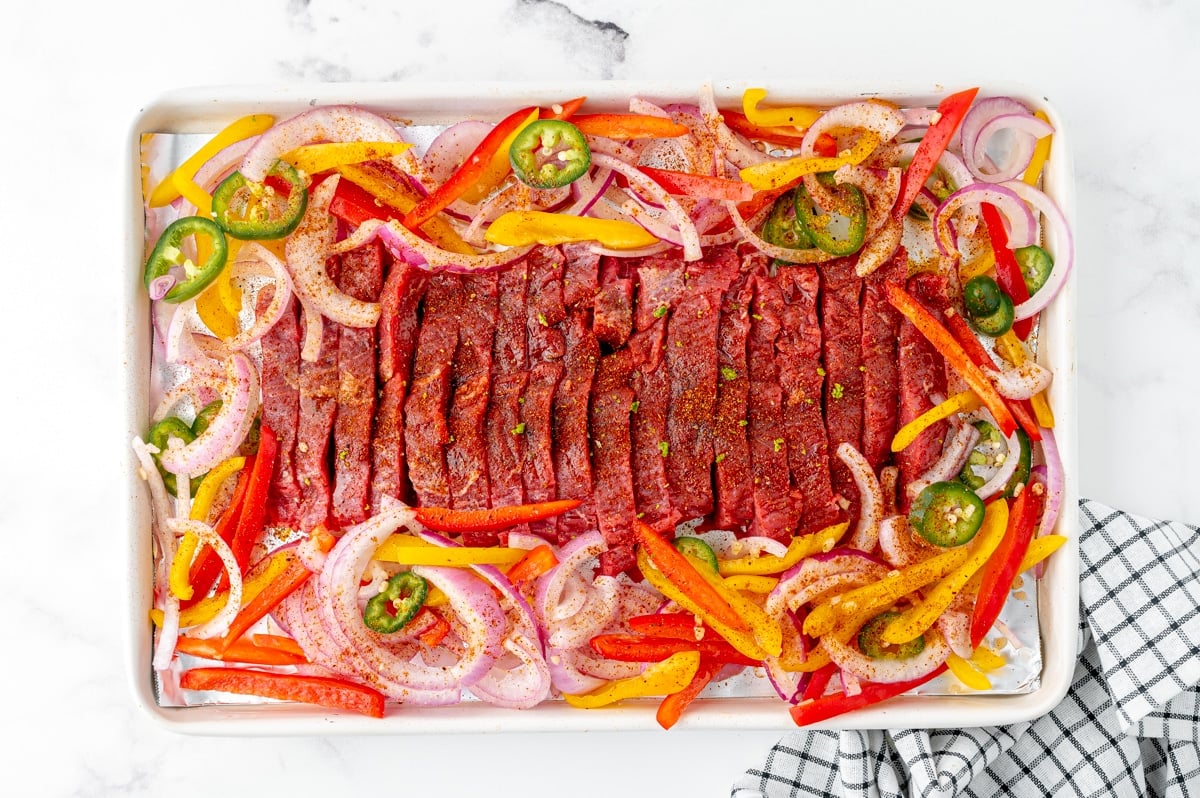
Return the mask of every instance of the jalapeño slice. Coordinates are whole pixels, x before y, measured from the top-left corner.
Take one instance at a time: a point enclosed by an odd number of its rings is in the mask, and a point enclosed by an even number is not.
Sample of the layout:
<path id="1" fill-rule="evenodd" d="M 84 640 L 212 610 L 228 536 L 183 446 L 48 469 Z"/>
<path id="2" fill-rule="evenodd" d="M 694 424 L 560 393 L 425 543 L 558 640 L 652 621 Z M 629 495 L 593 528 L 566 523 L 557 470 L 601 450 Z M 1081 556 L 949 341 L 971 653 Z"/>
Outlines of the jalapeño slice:
<path id="1" fill-rule="evenodd" d="M 863 246 L 867 221 L 867 205 L 863 194 L 857 187 L 847 184 L 835 184 L 831 173 L 818 175 L 818 180 L 829 188 L 836 201 L 836 207 L 828 209 L 818 208 L 802 184 L 795 189 L 795 212 L 798 223 L 816 247 L 829 254 L 840 257 L 853 254 Z"/>
<path id="2" fill-rule="evenodd" d="M 241 240 L 265 240 L 282 238 L 293 232 L 300 222 L 307 208 L 308 194 L 305 180 L 297 170 L 285 161 L 277 160 L 268 172 L 268 176 L 282 180 L 287 188 L 286 196 L 276 189 L 271 182 L 257 183 L 249 180 L 236 171 L 219 184 L 213 195 L 212 209 L 215 221 L 228 234 Z"/>
<path id="3" fill-rule="evenodd" d="M 510 146 L 509 155 L 514 174 L 525 184 L 538 189 L 550 189 L 568 185 L 586 173 L 591 161 L 589 148 L 584 135 L 575 125 L 565 121 L 548 119 L 533 122 L 520 131 Z"/>
<path id="4" fill-rule="evenodd" d="M 383 591 L 368 600 L 364 610 L 363 620 L 366 626 L 374 631 L 385 634 L 396 632 L 404 628 L 421 609 L 428 594 L 428 582 L 420 576 L 406 571 L 397 574 L 389 579 Z"/>
<path id="5" fill-rule="evenodd" d="M 807 249 L 813 246 L 811 239 L 796 220 L 794 190 L 789 190 L 780 196 L 775 202 L 760 232 L 762 238 L 770 244 L 791 249 Z"/>
<path id="6" fill-rule="evenodd" d="M 1047 281 L 1053 268 L 1053 259 L 1048 252 L 1041 247 L 1036 245 L 1015 249 L 1013 253 L 1018 264 L 1028 291 L 1031 296 L 1037 292 Z"/>
<path id="7" fill-rule="evenodd" d="M 714 572 L 718 570 L 718 561 L 714 551 L 704 540 L 695 537 L 685 536 L 674 539 L 673 544 L 678 551 L 699 561 L 711 568 Z"/>
<path id="8" fill-rule="evenodd" d="M 168 471 L 161 464 L 161 453 L 166 451 L 169 441 L 172 437 L 180 439 L 186 444 L 191 443 L 196 437 L 191 428 L 179 418 L 170 416 L 155 424 L 150 430 L 148 436 L 148 442 L 159 450 L 159 454 L 154 454 L 153 458 L 168 492 L 174 497 L 177 493 L 177 482 L 175 474 Z M 203 477 L 197 477 L 192 480 L 193 485 L 197 484 Z"/>
<path id="9" fill-rule="evenodd" d="M 999 306 L 996 311 L 988 315 L 976 316 L 968 314 L 969 323 L 976 331 L 991 337 L 998 337 L 1011 329 L 1015 318 L 1015 310 L 1013 301 L 1008 294 L 1001 292 Z"/>
<path id="10" fill-rule="evenodd" d="M 155 279 L 168 275 L 173 267 L 183 267 L 184 279 L 173 286 L 163 297 L 164 301 L 172 303 L 181 303 L 196 296 L 216 279 L 226 264 L 228 250 L 226 238 L 219 226 L 211 220 L 198 216 L 189 216 L 176 220 L 162 232 L 145 266 L 144 283 L 148 290 Z M 184 254 L 181 247 L 188 236 L 206 236 L 212 252 L 203 264 L 197 265 Z"/>
<path id="11" fill-rule="evenodd" d="M 928 542 L 939 547 L 953 547 L 963 545 L 971 540 L 982 525 L 985 509 L 983 501 L 970 488 L 958 481 L 935 482 L 924 488 L 912 506 L 908 519 L 913 528 Z"/>
<path id="12" fill-rule="evenodd" d="M 994 314 L 1001 306 L 1003 293 L 995 279 L 986 275 L 977 275 L 966 282 L 962 287 L 964 308 L 969 317 L 985 317 Z"/>
<path id="13" fill-rule="evenodd" d="M 907 659 L 915 656 L 924 650 L 925 642 L 923 634 L 902 644 L 896 645 L 887 643 L 882 640 L 882 633 L 889 623 L 900 616 L 899 612 L 892 610 L 877 615 L 865 624 L 860 631 L 857 639 L 860 651 L 867 656 L 874 659 Z"/>

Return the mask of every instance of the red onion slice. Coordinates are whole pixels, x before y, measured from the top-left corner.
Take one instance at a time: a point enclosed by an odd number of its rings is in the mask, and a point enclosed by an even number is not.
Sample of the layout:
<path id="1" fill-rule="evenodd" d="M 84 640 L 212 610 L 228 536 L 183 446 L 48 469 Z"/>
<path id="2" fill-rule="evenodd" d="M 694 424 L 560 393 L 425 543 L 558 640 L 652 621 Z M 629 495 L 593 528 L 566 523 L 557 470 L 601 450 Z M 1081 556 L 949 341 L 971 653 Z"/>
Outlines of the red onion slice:
<path id="1" fill-rule="evenodd" d="M 548 653 L 547 659 L 553 687 L 563 693 L 574 695 L 590 692 L 603 686 L 607 680 L 584 673 L 576 666 L 574 653 L 555 649 L 551 649 Z"/>
<path id="2" fill-rule="evenodd" d="M 834 133 L 845 130 L 870 131 L 878 137 L 881 144 L 891 141 L 905 125 L 904 114 L 894 107 L 883 103 L 868 101 L 861 101 L 839 105 L 824 112 L 806 131 L 798 152 L 799 157 L 814 157 L 817 139 L 824 133 Z M 812 199 L 821 207 L 836 206 L 837 200 L 828 189 L 819 182 L 814 174 L 803 177 L 805 187 Z"/>
<path id="3" fill-rule="evenodd" d="M 1053 379 L 1053 373 L 1031 359 L 1026 359 L 1021 365 L 997 369 L 986 369 L 1000 394 L 1006 398 L 1019 400 L 1032 398 L 1049 387 Z"/>
<path id="4" fill-rule="evenodd" d="M 562 212 L 566 215 L 582 216 L 587 214 L 595 204 L 608 190 L 615 178 L 613 171 L 608 169 L 599 169 L 593 177 L 582 176 L 571 184 L 571 190 L 576 200 Z"/>
<path id="5" fill-rule="evenodd" d="M 333 253 L 353 250 L 378 237 L 393 256 L 413 266 L 435 272 L 443 270 L 459 273 L 483 272 L 501 268 L 522 259 L 533 249 L 533 245 L 511 248 L 501 251 L 477 255 L 465 255 L 444 250 L 420 238 L 397 221 L 368 220 L 358 227 L 354 233 L 332 248 Z"/>
<path id="6" fill-rule="evenodd" d="M 849 544 L 853 548 L 868 552 L 873 550 L 878 542 L 879 524 L 883 514 L 883 497 L 878 481 L 870 465 L 860 452 L 848 442 L 838 445 L 837 456 L 850 470 L 860 494 L 860 511 L 858 523 Z"/>
<path id="7" fill-rule="evenodd" d="M 1001 114 L 990 118 L 980 129 L 972 146 L 964 149 L 964 159 L 968 168 L 978 179 L 988 182 L 1001 182 L 1017 178 L 1027 168 L 1032 157 L 1037 139 L 1052 133 L 1054 129 L 1051 125 L 1027 112 L 1023 113 Z M 987 169 L 984 159 L 989 141 L 995 134 L 1005 129 L 1015 131 L 1012 146 L 1003 162 L 994 165 L 994 169 Z"/>
<path id="8" fill-rule="evenodd" d="M 884 519 L 880 526 L 879 547 L 884 558 L 893 568 L 902 568 L 927 558 L 932 555 L 932 547 L 914 535 L 905 515 L 895 514 Z"/>
<path id="9" fill-rule="evenodd" d="M 238 352 L 231 355 L 226 363 L 227 380 L 222 392 L 222 406 L 208 428 L 192 442 L 181 447 L 171 448 L 161 454 L 160 461 L 165 469 L 175 474 L 185 474 L 192 477 L 205 473 L 224 460 L 234 455 L 250 430 L 258 406 L 259 388 L 258 375 L 252 363 L 243 353 Z"/>
<path id="10" fill-rule="evenodd" d="M 300 355 L 303 361 L 313 363 L 319 359 L 323 339 L 324 317 L 304 299 L 297 295 L 297 300 L 301 311 L 304 330 L 304 335 Z"/>
<path id="11" fill-rule="evenodd" d="M 985 501 L 1002 492 L 1017 469 L 1019 462 L 1020 442 L 1015 432 L 1006 438 L 1007 448 L 1003 462 L 990 479 L 976 490 L 977 495 Z"/>
<path id="12" fill-rule="evenodd" d="M 699 112 L 716 146 L 723 152 L 723 156 L 740 169 L 773 159 L 768 155 L 757 149 L 744 139 L 731 131 L 725 123 L 716 105 L 711 84 L 706 83 L 701 86 L 699 94 Z"/>
<path id="13" fill-rule="evenodd" d="M 657 183 L 635 167 L 610 156 L 594 152 L 592 156 L 593 163 L 600 167 L 607 168 L 626 177 L 631 186 L 660 204 L 671 217 L 680 236 L 684 252 L 684 260 L 689 262 L 701 259 L 703 255 L 700 244 L 699 235 L 691 218 L 678 201 Z"/>
<path id="14" fill-rule="evenodd" d="M 385 118 L 360 108 L 349 106 L 328 106 L 307 111 L 282 122 L 263 133 L 242 159 L 240 171 L 249 180 L 261 183 L 276 160 L 297 147 L 320 142 L 397 142 L 403 139 L 394 125 Z"/>
<path id="15" fill-rule="evenodd" d="M 327 212 L 339 179 L 336 175 L 323 181 L 313 193 L 303 218 L 296 230 L 287 240 L 286 249 L 287 263 L 296 293 L 307 306 L 316 310 L 326 318 L 349 327 L 363 328 L 374 327 L 380 316 L 380 303 L 359 300 L 340 290 L 326 272 L 326 260 L 333 253 L 338 221 Z M 336 251 L 344 251 L 350 248 L 344 247 Z"/>
<path id="16" fill-rule="evenodd" d="M 999 96 L 977 100 L 964 117 L 955 139 L 958 151 L 963 155 L 964 160 L 969 159 L 976 150 L 978 140 L 983 127 L 994 118 L 1003 115 L 1017 115 L 1032 116 L 1030 108 L 1011 97 Z"/>
<path id="17" fill-rule="evenodd" d="M 955 477 L 961 470 L 979 437 L 979 432 L 972 424 L 963 424 L 946 444 L 940 457 L 926 472 L 906 486 L 906 494 L 910 501 L 914 501 L 925 487 L 936 482 L 947 481 Z"/>
<path id="18" fill-rule="evenodd" d="M 857 650 L 828 636 L 822 638 L 820 644 L 829 655 L 831 660 L 845 671 L 865 681 L 879 683 L 894 683 L 914 680 L 928 675 L 945 662 L 951 652 L 949 647 L 940 633 L 927 635 L 925 647 L 921 653 L 911 658 L 894 660 L 869 658 Z"/>
<path id="19" fill-rule="evenodd" d="M 835 257 L 817 248 L 799 249 L 790 249 L 770 244 L 751 230 L 742 216 L 735 203 L 727 200 L 723 202 L 735 226 L 741 233 L 744 239 L 766 255 L 791 263 L 814 264 L 831 260 Z"/>
<path id="20" fill-rule="evenodd" d="M 944 255 L 957 255 L 958 251 L 951 235 L 950 220 L 960 208 L 986 201 L 996 206 L 1008 223 L 1008 237 L 1010 248 L 1020 248 L 1037 242 L 1038 225 L 1029 207 L 1011 185 L 984 184 L 977 183 L 957 189 L 938 207 L 933 216 L 933 229 L 939 250 Z"/>
<path id="21" fill-rule="evenodd" d="M 233 266 L 245 263 L 258 263 L 266 265 L 272 273 L 273 291 L 269 305 L 255 320 L 251 327 L 239 333 L 225 343 L 231 350 L 242 350 L 260 340 L 283 316 L 291 299 L 292 293 L 290 277 L 283 262 L 263 246 L 254 241 L 243 246 Z"/>
<path id="22" fill-rule="evenodd" d="M 228 599 L 220 611 L 208 621 L 201 625 L 193 628 L 190 633 L 195 638 L 208 639 L 223 636 L 228 630 L 230 625 L 241 609 L 243 586 L 241 570 L 228 543 L 218 535 L 211 526 L 201 521 L 177 519 L 170 519 L 167 523 L 168 528 L 176 535 L 193 534 L 202 543 L 212 547 L 220 559 L 226 571 L 229 581 Z"/>
<path id="23" fill-rule="evenodd" d="M 1041 447 L 1045 464 L 1045 486 L 1046 494 L 1044 511 L 1036 533 L 1039 536 L 1052 533 L 1061 511 L 1065 490 L 1064 469 L 1056 439 L 1053 430 L 1046 428 L 1041 428 Z"/>
<path id="24" fill-rule="evenodd" d="M 1021 181 L 1011 181 L 1002 185 L 1015 193 L 1023 200 L 1046 217 L 1048 236 L 1053 242 L 1054 265 L 1046 282 L 1032 297 L 1014 308 L 1014 318 L 1018 320 L 1032 317 L 1049 305 L 1061 290 L 1072 268 L 1074 259 L 1074 244 L 1071 229 L 1063 213 L 1057 204 L 1043 192 Z"/>
<path id="25" fill-rule="evenodd" d="M 943 636 L 952 652 L 965 659 L 969 659 L 974 652 L 970 636 L 971 617 L 969 613 L 950 609 L 942 613 L 936 622 L 936 626 Z"/>
<path id="26" fill-rule="evenodd" d="M 466 120 L 449 126 L 435 137 L 426 150 L 420 161 L 427 175 L 439 185 L 445 182 L 466 160 L 494 126 L 480 120 Z"/>

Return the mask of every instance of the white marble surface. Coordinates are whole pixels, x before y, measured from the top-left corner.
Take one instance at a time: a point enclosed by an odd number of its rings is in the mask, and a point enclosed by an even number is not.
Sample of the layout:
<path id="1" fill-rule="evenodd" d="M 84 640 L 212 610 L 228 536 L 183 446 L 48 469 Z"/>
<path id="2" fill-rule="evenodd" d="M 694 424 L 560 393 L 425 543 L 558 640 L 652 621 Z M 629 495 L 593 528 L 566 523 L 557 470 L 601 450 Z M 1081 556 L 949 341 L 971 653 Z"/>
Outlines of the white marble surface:
<path id="1" fill-rule="evenodd" d="M 1040 88 L 1064 113 L 1075 152 L 1078 188 L 1080 492 L 1143 513 L 1200 522 L 1200 433 L 1193 421 L 1200 389 L 1200 270 L 1200 161 L 1195 154 L 1200 6 L 1185 1 L 1075 2 L 813 4 L 813 18 L 796 2 L 633 2 L 510 0 L 486 4 L 333 2 L 329 0 L 90 3 L 58 1 L 10 3 L 1 22 L 0 240 L 6 287 L 2 314 L 5 436 L 0 468 L 0 616 L 8 622 L 1 667 L 0 794 L 18 796 L 348 795 L 724 795 L 738 772 L 758 760 L 777 734 L 657 733 L 653 734 L 291 739 L 190 738 L 163 731 L 133 706 L 124 670 L 122 530 L 114 522 L 121 497 L 120 351 L 116 309 L 122 250 L 125 135 L 137 110 L 166 90 L 185 85 L 286 81 L 593 78 L 823 78 L 934 80 L 953 86 L 1014 79 Z"/>

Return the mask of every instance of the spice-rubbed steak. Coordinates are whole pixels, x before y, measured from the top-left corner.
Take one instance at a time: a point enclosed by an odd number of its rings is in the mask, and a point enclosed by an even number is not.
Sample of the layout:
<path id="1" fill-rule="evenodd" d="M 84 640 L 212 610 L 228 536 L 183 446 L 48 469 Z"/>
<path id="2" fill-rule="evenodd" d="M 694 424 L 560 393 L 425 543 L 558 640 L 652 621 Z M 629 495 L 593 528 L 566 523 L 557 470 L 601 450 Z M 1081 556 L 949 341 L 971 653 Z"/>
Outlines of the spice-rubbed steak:
<path id="1" fill-rule="evenodd" d="M 490 491 L 487 464 L 487 443 L 485 427 L 491 375 L 493 341 L 497 311 L 497 278 L 495 273 L 457 277 L 461 285 L 459 296 L 461 304 L 453 310 L 459 326 L 458 344 L 454 358 L 452 377 L 453 393 L 448 419 L 449 438 L 446 449 L 446 457 L 451 506 L 457 509 L 487 509 Z"/>
<path id="2" fill-rule="evenodd" d="M 262 337 L 262 421 L 276 434 L 278 441 L 278 454 L 269 491 L 269 517 L 278 524 L 297 525 L 302 491 L 296 479 L 294 458 L 299 418 L 300 335 L 297 316 L 297 302 L 293 296 L 284 310 L 281 319 Z M 259 292 L 256 313 L 262 313 L 270 303 L 271 290 Z"/>
<path id="3" fill-rule="evenodd" d="M 753 517 L 753 472 L 747 432 L 750 384 L 747 353 L 750 324 L 750 310 L 753 300 L 753 281 L 743 271 L 723 297 L 718 336 L 718 388 L 713 430 L 714 447 L 716 502 L 716 525 L 725 529 L 737 529 L 749 524 Z"/>
<path id="4" fill-rule="evenodd" d="M 526 457 L 526 437 L 522 423 L 522 405 L 529 377 L 529 364 L 525 314 L 528 267 L 524 260 L 498 274 L 498 307 L 493 345 L 491 395 L 486 423 L 490 500 L 490 506 L 497 507 L 523 504 L 526 500 L 522 474 Z"/>
<path id="5" fill-rule="evenodd" d="M 863 407 L 862 454 L 876 472 L 891 459 L 891 443 L 898 428 L 899 406 L 898 392 L 899 388 L 898 343 L 900 315 L 886 298 L 886 287 L 889 283 L 903 286 L 907 276 L 907 253 L 902 247 L 892 259 L 866 278 L 862 296 L 862 334 L 861 345 L 863 376 Z"/>
<path id="6" fill-rule="evenodd" d="M 852 474 L 836 453 L 841 443 L 847 443 L 861 452 L 862 438 L 864 383 L 861 346 L 862 326 L 860 305 L 863 281 L 855 272 L 857 258 L 841 258 L 822 265 L 820 303 L 823 353 L 823 364 L 826 372 L 824 402 L 825 418 L 833 492 L 850 501 L 849 516 L 856 517 L 858 493 Z"/>
<path id="7" fill-rule="evenodd" d="M 898 360 L 900 384 L 899 407 L 899 422 L 902 426 L 935 406 L 935 395 L 946 398 L 947 382 L 944 359 L 912 323 L 903 318 L 900 323 Z M 907 447 L 896 455 L 901 473 L 901 484 L 906 484 L 918 478 L 940 458 L 948 427 L 947 421 L 939 421 L 927 428 Z M 933 273 L 920 273 L 908 279 L 908 288 L 911 294 L 939 319 L 949 303 L 945 279 Z M 908 499 L 901 497 L 906 505 Z"/>

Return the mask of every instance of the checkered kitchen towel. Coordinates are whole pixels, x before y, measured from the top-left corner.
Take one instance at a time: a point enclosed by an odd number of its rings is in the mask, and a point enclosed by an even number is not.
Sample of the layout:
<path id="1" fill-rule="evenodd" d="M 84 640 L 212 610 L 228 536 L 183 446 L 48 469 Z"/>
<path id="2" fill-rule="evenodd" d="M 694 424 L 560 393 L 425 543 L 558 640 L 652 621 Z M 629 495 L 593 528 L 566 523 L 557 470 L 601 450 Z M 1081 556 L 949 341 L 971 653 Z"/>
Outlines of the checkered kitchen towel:
<path id="1" fill-rule="evenodd" d="M 1200 554 L 1200 527 L 1145 519 L 1085 499 L 1081 501 L 1081 655 L 1068 696 L 1051 713 L 1035 721 L 1000 727 L 933 730 L 799 731 L 788 734 L 771 749 L 761 765 L 748 771 L 732 788 L 733 798 L 817 796 L 1062 796 L 1200 796 Z"/>

